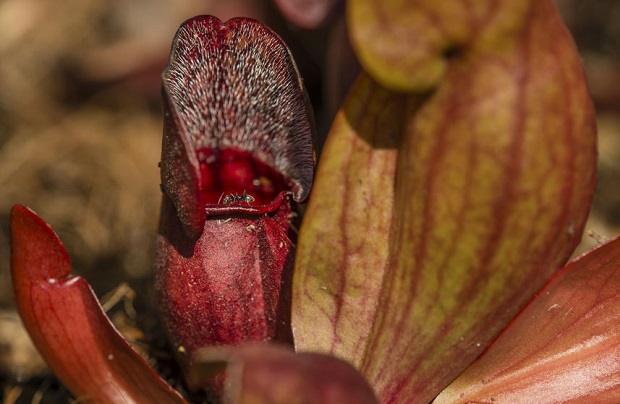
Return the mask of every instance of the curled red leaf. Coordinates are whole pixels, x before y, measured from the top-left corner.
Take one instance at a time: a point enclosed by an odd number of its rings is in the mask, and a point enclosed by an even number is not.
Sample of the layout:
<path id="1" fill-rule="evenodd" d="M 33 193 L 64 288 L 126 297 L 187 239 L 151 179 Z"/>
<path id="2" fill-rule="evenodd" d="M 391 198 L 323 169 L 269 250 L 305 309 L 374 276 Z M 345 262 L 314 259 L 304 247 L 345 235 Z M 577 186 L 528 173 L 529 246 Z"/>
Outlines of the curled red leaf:
<path id="1" fill-rule="evenodd" d="M 83 278 L 70 275 L 71 266 L 69 258 L 59 238 L 47 224 L 28 208 L 16 204 L 11 211 L 11 272 L 18 310 L 25 327 L 38 350 L 59 379 L 79 399 L 106 402 L 139 402 L 180 403 L 184 402 L 181 396 L 160 378 L 114 327 L 105 314 L 88 283 Z"/>

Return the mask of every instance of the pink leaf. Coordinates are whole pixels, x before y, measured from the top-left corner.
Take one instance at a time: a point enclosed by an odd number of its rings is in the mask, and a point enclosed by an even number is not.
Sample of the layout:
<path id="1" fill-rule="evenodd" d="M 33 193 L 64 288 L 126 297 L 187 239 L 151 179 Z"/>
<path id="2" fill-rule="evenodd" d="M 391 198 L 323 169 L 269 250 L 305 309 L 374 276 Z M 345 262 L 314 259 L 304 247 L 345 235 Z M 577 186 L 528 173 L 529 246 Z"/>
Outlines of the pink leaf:
<path id="1" fill-rule="evenodd" d="M 540 403 L 581 401 L 586 402 L 620 402 L 620 284 L 620 239 L 616 239 L 584 255 L 561 270 L 520 314 L 477 361 L 462 374 L 437 398 L 436 403 L 477 402 L 533 402 Z"/>

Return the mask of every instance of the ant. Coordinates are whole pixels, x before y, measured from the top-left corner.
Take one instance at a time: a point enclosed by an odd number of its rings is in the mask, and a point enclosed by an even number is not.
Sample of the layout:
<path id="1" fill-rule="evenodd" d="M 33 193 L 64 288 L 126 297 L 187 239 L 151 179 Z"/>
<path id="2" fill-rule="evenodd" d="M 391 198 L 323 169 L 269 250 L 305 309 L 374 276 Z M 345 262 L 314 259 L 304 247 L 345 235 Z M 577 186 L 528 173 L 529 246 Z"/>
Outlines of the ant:
<path id="1" fill-rule="evenodd" d="M 236 202 L 238 203 L 245 202 L 248 204 L 255 201 L 254 197 L 246 193 L 245 189 L 242 195 L 238 195 L 237 193 L 233 194 L 228 194 L 224 196 L 223 192 L 218 201 L 218 204 L 222 203 L 225 204 L 230 204 Z"/>

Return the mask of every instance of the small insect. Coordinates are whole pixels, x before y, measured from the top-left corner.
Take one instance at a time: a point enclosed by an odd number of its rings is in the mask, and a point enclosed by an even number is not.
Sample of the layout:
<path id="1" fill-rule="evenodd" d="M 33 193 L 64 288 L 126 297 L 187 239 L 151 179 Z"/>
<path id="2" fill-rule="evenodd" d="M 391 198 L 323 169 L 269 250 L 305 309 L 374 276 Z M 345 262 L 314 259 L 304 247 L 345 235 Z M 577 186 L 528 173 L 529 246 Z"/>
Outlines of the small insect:
<path id="1" fill-rule="evenodd" d="M 244 202 L 248 204 L 255 201 L 254 197 L 246 193 L 245 189 L 242 195 L 238 195 L 237 193 L 233 194 L 226 194 L 225 196 L 223 192 L 218 201 L 218 204 L 222 203 L 223 204 L 229 204 L 237 202 L 238 203 Z"/>

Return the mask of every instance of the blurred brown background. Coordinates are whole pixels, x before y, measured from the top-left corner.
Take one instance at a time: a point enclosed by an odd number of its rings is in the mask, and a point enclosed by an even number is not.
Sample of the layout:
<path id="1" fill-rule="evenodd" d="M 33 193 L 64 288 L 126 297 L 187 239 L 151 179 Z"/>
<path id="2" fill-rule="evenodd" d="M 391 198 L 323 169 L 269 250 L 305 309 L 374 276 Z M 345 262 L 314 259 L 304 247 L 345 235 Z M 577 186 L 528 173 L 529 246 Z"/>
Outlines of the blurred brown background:
<path id="1" fill-rule="evenodd" d="M 181 21 L 198 14 L 213 14 L 225 20 L 234 16 L 252 16 L 266 22 L 290 43 L 317 113 L 320 136 L 326 134 L 336 95 L 326 92 L 326 56 L 345 52 L 329 42 L 338 35 L 337 21 L 315 30 L 302 30 L 284 20 L 269 0 L 202 1 L 124 0 L 0 0 L 0 378 L 5 402 L 66 402 L 66 395 L 60 393 L 31 348 L 15 314 L 9 276 L 8 212 L 14 203 L 28 205 L 50 224 L 62 239 L 73 261 L 73 273 L 86 276 L 100 298 L 126 281 L 129 288 L 119 290 L 118 299 L 133 304 L 141 315 L 134 317 L 131 305 L 122 306 L 115 321 L 137 340 L 148 339 L 138 330 L 157 326 L 152 313 L 151 268 L 152 249 L 160 199 L 158 165 L 161 142 L 160 75 L 166 63 L 172 38 Z M 600 183 L 588 228 L 605 238 L 620 234 L 620 18 L 620 1 L 556 0 L 558 6 L 575 37 L 583 58 L 599 117 Z M 586 236 L 580 252 L 594 245 L 597 240 Z"/>

